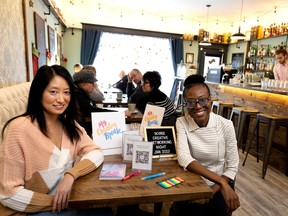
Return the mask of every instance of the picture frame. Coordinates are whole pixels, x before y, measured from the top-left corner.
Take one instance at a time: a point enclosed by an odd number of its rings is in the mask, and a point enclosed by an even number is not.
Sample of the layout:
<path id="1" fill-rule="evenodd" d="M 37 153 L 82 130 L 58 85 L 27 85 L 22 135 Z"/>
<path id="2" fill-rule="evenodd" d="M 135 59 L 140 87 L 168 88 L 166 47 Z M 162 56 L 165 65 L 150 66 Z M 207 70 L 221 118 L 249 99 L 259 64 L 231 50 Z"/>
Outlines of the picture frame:
<path id="1" fill-rule="evenodd" d="M 186 53 L 186 57 L 185 62 L 189 64 L 193 64 L 194 60 L 194 53 Z"/>

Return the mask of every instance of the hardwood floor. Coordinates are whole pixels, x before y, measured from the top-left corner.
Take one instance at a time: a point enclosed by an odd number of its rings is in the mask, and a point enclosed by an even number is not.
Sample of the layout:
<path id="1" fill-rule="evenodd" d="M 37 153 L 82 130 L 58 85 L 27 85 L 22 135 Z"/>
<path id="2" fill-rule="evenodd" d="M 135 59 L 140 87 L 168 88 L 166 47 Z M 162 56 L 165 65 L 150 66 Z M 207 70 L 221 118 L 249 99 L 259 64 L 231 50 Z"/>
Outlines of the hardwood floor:
<path id="1" fill-rule="evenodd" d="M 239 170 L 237 175 L 236 186 L 236 191 L 240 199 L 241 205 L 233 214 L 233 216 L 288 216 L 288 177 L 284 174 L 274 168 L 269 166 L 264 181 L 262 178 L 262 162 L 257 163 L 256 158 L 250 155 L 249 156 L 244 167 L 242 165 L 243 160 L 245 155 L 241 152 L 239 152 L 240 159 L 239 166 Z M 161 214 L 161 216 L 168 216 L 171 203 L 164 203 Z M 150 211 L 152 211 L 153 204 L 149 205 L 141 205 L 141 208 Z"/>

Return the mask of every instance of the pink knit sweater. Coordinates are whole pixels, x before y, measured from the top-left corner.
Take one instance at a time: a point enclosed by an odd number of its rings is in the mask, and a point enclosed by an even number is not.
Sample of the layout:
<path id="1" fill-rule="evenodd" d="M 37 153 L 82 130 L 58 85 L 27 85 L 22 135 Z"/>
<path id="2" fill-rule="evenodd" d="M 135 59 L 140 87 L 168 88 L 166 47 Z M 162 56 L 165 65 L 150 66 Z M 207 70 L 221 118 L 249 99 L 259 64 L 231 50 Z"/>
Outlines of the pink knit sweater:
<path id="1" fill-rule="evenodd" d="M 37 126 L 37 123 L 32 123 L 27 117 L 21 117 L 11 122 L 6 130 L 7 132 L 0 148 L 0 215 L 24 215 L 28 213 L 52 210 L 52 205 L 53 197 L 58 185 L 65 173 L 71 174 L 75 179 L 91 172 L 101 165 L 104 159 L 102 151 L 100 147 L 94 144 L 83 128 L 81 128 L 83 133 L 78 143 L 72 143 L 64 132 L 63 132 L 61 149 L 58 149 L 51 140 L 41 133 Z M 73 166 L 77 156 L 81 156 L 81 161 Z"/>

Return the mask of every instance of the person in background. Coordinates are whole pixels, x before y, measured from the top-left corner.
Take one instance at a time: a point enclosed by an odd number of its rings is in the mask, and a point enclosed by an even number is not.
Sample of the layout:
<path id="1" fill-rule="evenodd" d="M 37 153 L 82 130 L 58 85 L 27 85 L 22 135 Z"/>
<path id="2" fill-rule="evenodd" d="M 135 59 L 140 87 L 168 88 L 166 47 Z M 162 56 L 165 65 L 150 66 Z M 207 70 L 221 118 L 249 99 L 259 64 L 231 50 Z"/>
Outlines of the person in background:
<path id="1" fill-rule="evenodd" d="M 103 101 L 104 97 L 103 93 L 100 90 L 97 84 L 97 80 L 98 81 L 96 77 L 96 68 L 94 66 L 90 65 L 86 65 L 81 69 L 84 70 L 89 70 L 93 72 L 96 79 L 95 83 L 94 84 L 94 90 L 90 93 L 89 94 L 90 97 L 92 101 L 96 103 L 99 102 Z"/>
<path id="2" fill-rule="evenodd" d="M 170 216 L 185 215 L 210 215 L 224 216 L 231 215 L 240 205 L 239 197 L 234 190 L 234 182 L 238 169 L 239 158 L 237 144 L 233 122 L 211 112 L 211 106 L 212 102 L 210 98 L 210 91 L 208 86 L 203 82 L 199 82 L 198 75 L 194 75 L 195 80 L 188 77 L 189 82 L 185 82 L 183 95 L 187 111 L 186 115 L 178 118 L 176 122 L 177 138 L 177 151 L 178 163 L 186 170 L 201 175 L 213 191 L 213 195 L 212 199 L 203 202 L 197 201 L 174 202 L 170 209 Z"/>
<path id="3" fill-rule="evenodd" d="M 148 95 L 144 92 L 143 91 L 141 84 L 142 77 L 142 73 L 137 69 L 133 69 L 128 75 L 128 79 L 126 91 L 129 103 L 135 103 L 137 108 L 143 113 L 142 111 L 144 111 L 147 103 L 147 97 Z M 135 88 L 133 83 L 135 83 L 136 87 Z"/>
<path id="4" fill-rule="evenodd" d="M 282 47 L 281 47 L 275 51 L 276 58 L 278 63 L 274 65 L 273 71 L 275 80 L 288 80 L 288 61 L 287 50 Z"/>
<path id="5" fill-rule="evenodd" d="M 76 99 L 78 103 L 81 114 L 81 119 L 79 122 L 85 129 L 90 137 L 92 134 L 92 126 L 91 122 L 89 122 L 85 121 L 85 118 L 89 117 L 90 119 L 92 111 L 93 112 L 116 112 L 113 110 L 111 110 L 100 108 L 94 105 L 93 104 L 89 95 L 94 89 L 94 84 L 96 81 L 96 79 L 94 74 L 91 70 L 83 69 L 82 70 L 74 75 L 74 83 L 77 87 L 75 91 L 76 97 Z M 126 109 L 125 114 L 126 116 L 130 116 L 132 114 L 127 110 Z"/>
<path id="6" fill-rule="evenodd" d="M 112 215 L 112 208 L 99 209 L 78 210 L 67 210 L 68 202 L 72 187 L 76 179 L 89 173 L 96 169 L 103 163 L 104 157 L 101 148 L 95 144 L 85 131 L 76 121 L 78 117 L 78 110 L 74 92 L 75 88 L 71 75 L 64 67 L 57 65 L 49 66 L 44 66 L 40 67 L 33 80 L 30 89 L 26 112 L 9 120 L 4 126 L 2 132 L 3 143 L 0 146 L 0 215 L 81 215 Z M 77 157 L 81 158 L 80 162 L 74 164 Z"/>
<path id="7" fill-rule="evenodd" d="M 76 73 L 80 71 L 83 67 L 83 65 L 79 63 L 78 63 L 74 65 L 74 73 Z"/>
<path id="8" fill-rule="evenodd" d="M 142 83 L 142 86 L 143 92 L 148 94 L 147 101 L 147 103 L 165 108 L 164 117 L 163 116 L 162 126 L 175 126 L 176 118 L 176 116 L 174 106 L 172 102 L 163 92 L 159 90 L 159 88 L 161 84 L 161 76 L 159 72 L 155 71 L 148 71 L 143 75 L 141 85 Z M 139 110 L 143 113 L 145 111 Z"/>
<path id="9" fill-rule="evenodd" d="M 121 70 L 119 74 L 120 80 L 116 82 L 116 83 L 111 86 L 118 89 L 119 89 L 123 92 L 121 93 L 126 93 L 128 79 L 128 75 L 125 74 L 125 71 Z"/>

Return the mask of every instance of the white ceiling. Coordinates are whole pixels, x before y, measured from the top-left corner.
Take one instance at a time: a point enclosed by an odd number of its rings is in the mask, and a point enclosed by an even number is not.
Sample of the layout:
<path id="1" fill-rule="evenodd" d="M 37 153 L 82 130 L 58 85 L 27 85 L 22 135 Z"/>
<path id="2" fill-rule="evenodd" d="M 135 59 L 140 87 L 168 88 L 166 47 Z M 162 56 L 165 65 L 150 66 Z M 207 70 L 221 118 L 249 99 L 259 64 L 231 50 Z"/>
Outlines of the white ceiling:
<path id="1" fill-rule="evenodd" d="M 237 30 L 240 22 L 241 0 L 206 0 L 202 1 L 198 0 L 54 0 L 60 9 L 67 26 L 70 27 L 81 28 L 81 23 L 87 23 L 122 27 L 178 33 L 196 33 L 200 27 L 211 31 L 228 32 Z M 288 22 L 288 0 L 243 0 L 243 7 L 242 18 L 241 28 L 248 30 L 254 25 L 259 25 L 268 26 L 275 22 L 278 24 L 282 22 Z M 207 16 L 207 4 L 212 5 L 209 9 L 208 23 L 206 22 Z M 276 14 L 274 12 L 276 6 Z"/>

